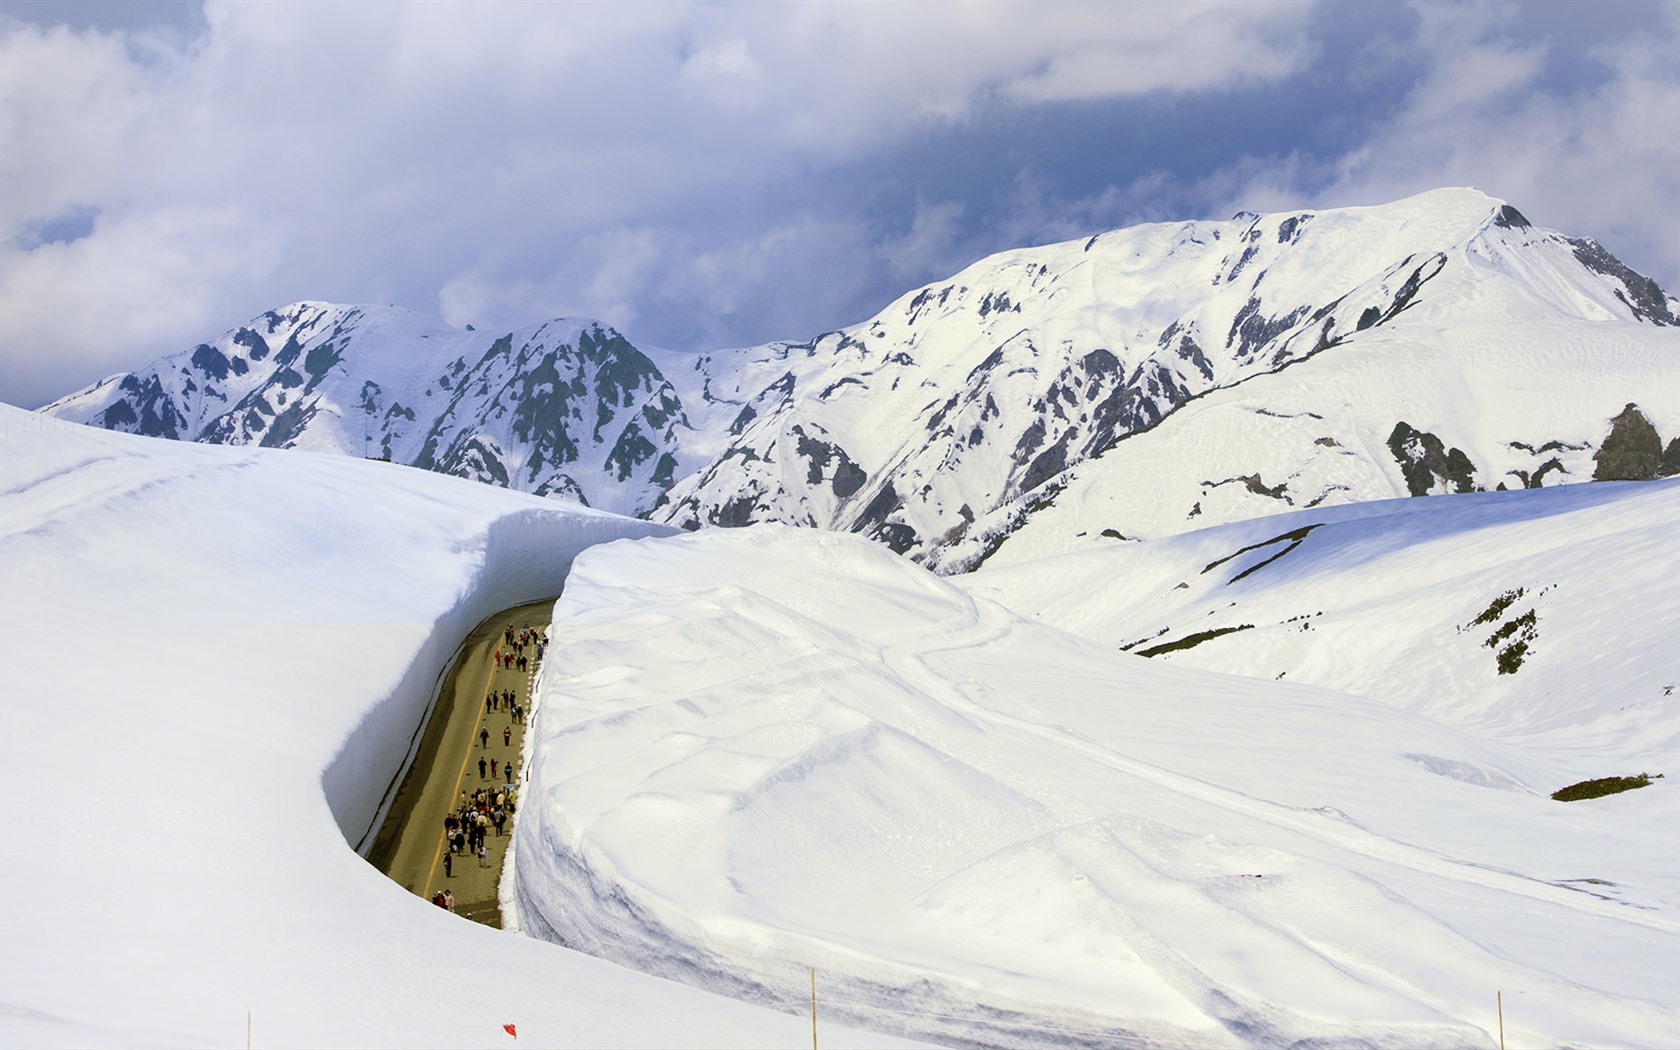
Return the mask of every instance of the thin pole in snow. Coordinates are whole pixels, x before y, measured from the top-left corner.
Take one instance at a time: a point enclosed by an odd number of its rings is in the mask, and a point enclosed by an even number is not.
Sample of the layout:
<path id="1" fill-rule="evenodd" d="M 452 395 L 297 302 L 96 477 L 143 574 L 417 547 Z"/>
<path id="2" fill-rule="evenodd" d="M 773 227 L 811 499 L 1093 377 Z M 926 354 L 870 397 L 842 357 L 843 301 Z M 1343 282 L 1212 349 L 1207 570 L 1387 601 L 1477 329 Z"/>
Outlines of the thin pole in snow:
<path id="1" fill-rule="evenodd" d="M 1498 1012 L 1499 1036 L 1500 1050 L 1504 1050 L 1505 1045 L 1503 1031 L 1502 998 L 1502 991 L 1496 991 L 1496 1004 Z"/>
<path id="2" fill-rule="evenodd" d="M 817 1024 L 816 1001 L 816 985 L 815 970 L 813 966 L 811 969 L 811 993 L 812 1015 L 813 1050 L 818 1050 L 817 1045 Z"/>
<path id="3" fill-rule="evenodd" d="M 247 1010 L 247 1050 L 251 1050 L 252 1042 L 252 1038 L 251 1034 L 252 1024 L 251 1011 Z"/>

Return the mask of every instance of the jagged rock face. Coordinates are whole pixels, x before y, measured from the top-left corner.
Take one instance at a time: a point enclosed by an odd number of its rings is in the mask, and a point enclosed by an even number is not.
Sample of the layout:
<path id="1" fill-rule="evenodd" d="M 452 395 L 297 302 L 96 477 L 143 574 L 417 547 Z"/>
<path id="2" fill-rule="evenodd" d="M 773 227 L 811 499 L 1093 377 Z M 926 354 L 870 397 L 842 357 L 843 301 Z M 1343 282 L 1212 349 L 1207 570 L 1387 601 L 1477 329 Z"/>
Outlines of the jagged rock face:
<path id="1" fill-rule="evenodd" d="M 812 340 L 711 356 L 703 362 L 710 397 L 737 405 L 726 448 L 701 470 L 677 483 L 652 516 L 691 528 L 769 520 L 861 532 L 948 572 L 972 566 L 1057 497 L 1080 468 L 1216 392 L 1259 388 L 1255 381 L 1321 356 L 1359 358 L 1433 326 L 1480 323 L 1489 298 L 1560 323 L 1626 322 L 1660 326 L 1673 322 L 1672 299 L 1596 246 L 1534 228 L 1516 209 L 1471 191 L 1441 191 L 1380 208 L 1238 217 L 1229 222 L 1145 226 L 990 258 L 945 281 L 910 292 L 869 322 Z M 1301 456 L 1319 463 L 1311 485 L 1297 470 L 1258 462 L 1196 477 L 1208 499 L 1187 505 L 1180 528 L 1227 521 L 1225 504 L 1257 514 L 1318 503 L 1585 479 L 1597 436 L 1513 433 L 1511 447 L 1545 451 L 1496 471 L 1427 428 L 1413 428 L 1398 408 L 1362 443 L 1339 444 L 1331 432 L 1346 406 L 1327 403 L 1305 413 L 1330 420 Z M 1395 382 L 1436 382 L 1409 374 Z"/>
<path id="2" fill-rule="evenodd" d="M 1136 432 L 1057 477 L 1054 496 L 1029 509 L 1009 504 L 976 521 L 961 540 L 936 554 L 946 571 L 1012 562 L 1293 510 L 1384 499 L 1603 480 L 1656 478 L 1680 471 L 1680 332 L 1670 324 L 1680 303 L 1597 248 L 1530 225 L 1515 209 L 1466 194 L 1436 194 L 1370 211 L 1395 216 L 1410 204 L 1411 222 L 1425 226 L 1436 250 L 1424 253 L 1421 238 L 1406 249 L 1409 262 L 1391 272 L 1392 301 L 1384 308 L 1361 307 L 1351 335 L 1337 323 L 1318 350 L 1271 371 L 1201 393 L 1151 430 Z M 1354 276 L 1354 267 L 1325 255 L 1324 274 Z M 1355 296 L 1345 296 L 1327 316 L 1340 319 Z M 1319 224 L 1346 213 L 1319 213 Z"/>
<path id="3" fill-rule="evenodd" d="M 1629 403 L 1610 423 L 1608 432 L 1595 453 L 1593 480 L 1651 480 L 1680 474 L 1680 437 L 1672 438 L 1665 447 L 1656 428 L 1635 403 Z"/>
<path id="4" fill-rule="evenodd" d="M 212 342 L 47 406 L 46 412 L 115 429 L 165 438 L 338 452 L 387 459 L 462 477 L 631 513 L 646 511 L 675 478 L 690 433 L 679 396 L 651 361 L 619 333 L 592 321 L 554 321 L 529 330 L 493 335 L 458 330 L 398 309 L 302 303 L 266 314 Z"/>
<path id="5" fill-rule="evenodd" d="M 1413 496 L 1475 491 L 1474 466 L 1468 456 L 1459 448 L 1446 449 L 1441 439 L 1434 434 L 1418 431 L 1402 420 L 1390 434 L 1387 444 L 1405 478 L 1409 494 Z"/>
<path id="6" fill-rule="evenodd" d="M 768 521 L 859 532 L 945 572 L 976 566 L 1012 537 L 1054 519 L 1063 539 L 1034 550 L 1066 549 L 1074 540 L 1148 536 L 1318 504 L 1672 472 L 1680 444 L 1651 453 L 1646 435 L 1606 439 L 1617 406 L 1638 400 L 1661 432 L 1680 433 L 1680 387 L 1669 390 L 1680 355 L 1679 303 L 1595 244 L 1533 227 L 1515 208 L 1469 190 L 1441 190 L 1384 206 L 1143 226 L 996 256 L 904 296 L 867 322 L 801 342 L 781 342 L 684 358 L 639 348 L 595 321 L 557 321 L 519 332 L 480 336 L 393 309 L 300 304 L 267 314 L 213 342 L 62 400 L 45 411 L 102 426 L 171 438 L 316 449 L 373 456 L 696 528 Z"/>

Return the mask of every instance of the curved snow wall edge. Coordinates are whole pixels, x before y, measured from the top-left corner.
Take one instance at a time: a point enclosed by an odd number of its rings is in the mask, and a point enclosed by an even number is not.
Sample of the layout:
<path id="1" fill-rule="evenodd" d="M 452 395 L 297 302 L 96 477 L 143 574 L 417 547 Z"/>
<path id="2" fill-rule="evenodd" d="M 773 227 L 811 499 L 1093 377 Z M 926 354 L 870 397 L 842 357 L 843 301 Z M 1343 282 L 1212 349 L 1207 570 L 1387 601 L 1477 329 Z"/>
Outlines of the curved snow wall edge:
<path id="1" fill-rule="evenodd" d="M 497 611 L 559 594 L 577 553 L 596 544 L 621 539 L 675 535 L 680 530 L 633 519 L 586 516 L 568 512 L 533 509 L 494 520 L 482 535 L 483 553 L 476 574 L 452 607 L 438 617 L 395 689 L 370 707 L 322 773 L 322 787 L 332 814 L 347 842 L 360 851 L 370 839 L 393 781 L 403 773 L 418 731 L 429 712 L 441 678 L 465 635 L 484 619 Z"/>

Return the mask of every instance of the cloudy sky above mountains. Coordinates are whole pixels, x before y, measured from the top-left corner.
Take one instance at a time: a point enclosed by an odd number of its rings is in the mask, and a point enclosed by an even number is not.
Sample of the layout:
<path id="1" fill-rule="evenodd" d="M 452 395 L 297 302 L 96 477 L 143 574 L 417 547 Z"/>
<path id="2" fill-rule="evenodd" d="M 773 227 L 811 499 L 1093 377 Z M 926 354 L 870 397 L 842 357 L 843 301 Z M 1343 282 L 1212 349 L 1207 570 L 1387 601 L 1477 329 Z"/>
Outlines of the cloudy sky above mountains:
<path id="1" fill-rule="evenodd" d="M 601 318 L 640 342 L 687 350 L 805 337 L 868 317 L 901 293 L 993 252 L 1146 221 L 1228 217 L 1235 211 L 1380 203 L 1439 185 L 1473 185 L 1515 204 L 1537 223 L 1598 240 L 1673 291 L 1680 278 L 1680 4 L 1073 3 L 561 4 L 44 3 L 0 1 L 0 400 L 28 407 L 213 336 L 264 310 L 300 299 L 396 303 L 484 329 L 573 314 Z"/>

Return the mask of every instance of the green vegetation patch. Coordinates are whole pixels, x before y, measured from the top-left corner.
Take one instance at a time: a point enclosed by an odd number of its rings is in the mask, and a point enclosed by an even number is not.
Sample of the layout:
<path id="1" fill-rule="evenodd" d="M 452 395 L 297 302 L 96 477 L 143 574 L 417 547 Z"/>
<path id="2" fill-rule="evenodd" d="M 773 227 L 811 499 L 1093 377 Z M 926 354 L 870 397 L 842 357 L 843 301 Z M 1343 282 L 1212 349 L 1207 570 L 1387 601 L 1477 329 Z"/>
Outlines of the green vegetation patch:
<path id="1" fill-rule="evenodd" d="M 1538 617 L 1535 610 L 1531 609 L 1504 622 L 1500 623 L 1514 604 L 1526 594 L 1526 588 L 1518 587 L 1498 595 L 1485 610 L 1465 625 L 1466 629 L 1498 623 L 1496 628 L 1483 644 L 1487 647 L 1495 650 L 1498 673 L 1502 675 L 1514 674 L 1521 666 L 1538 634 Z"/>
<path id="2" fill-rule="evenodd" d="M 1631 777 L 1609 777 L 1589 780 L 1570 785 L 1555 792 L 1550 796 L 1555 800 L 1567 802 L 1595 798 L 1648 786 L 1653 778 L 1649 774 L 1642 773 Z"/>
<path id="3" fill-rule="evenodd" d="M 1524 595 L 1525 591 L 1521 586 L 1497 596 L 1485 611 L 1472 620 L 1470 626 L 1475 626 L 1495 622 L 1503 613 L 1506 609 Z"/>
<path id="4" fill-rule="evenodd" d="M 1228 634 L 1253 628 L 1254 624 L 1242 624 L 1240 625 L 1213 629 L 1194 633 L 1178 640 L 1149 647 L 1138 651 L 1138 656 L 1151 657 L 1174 651 L 1186 650 L 1208 640 Z"/>

